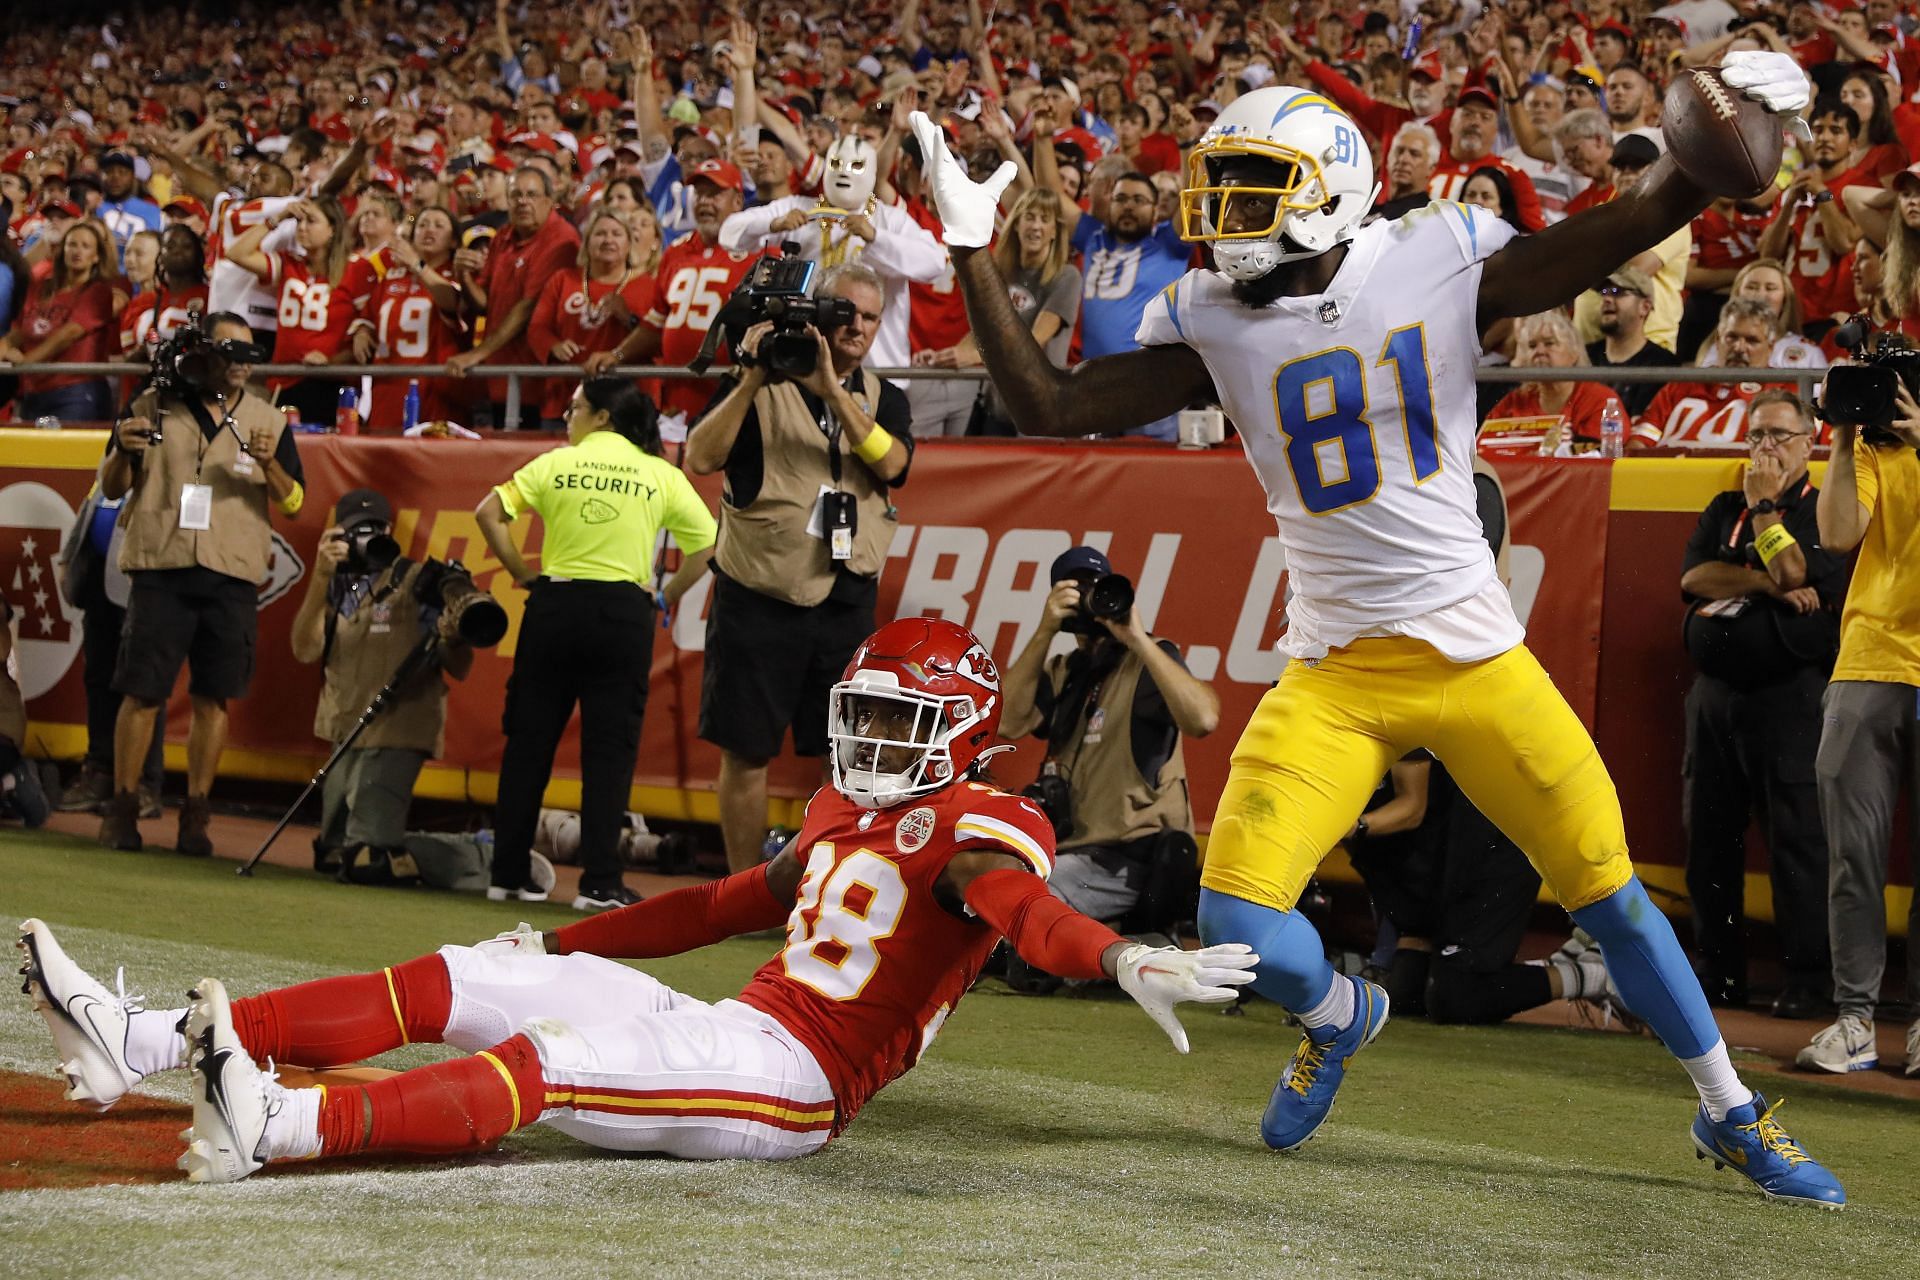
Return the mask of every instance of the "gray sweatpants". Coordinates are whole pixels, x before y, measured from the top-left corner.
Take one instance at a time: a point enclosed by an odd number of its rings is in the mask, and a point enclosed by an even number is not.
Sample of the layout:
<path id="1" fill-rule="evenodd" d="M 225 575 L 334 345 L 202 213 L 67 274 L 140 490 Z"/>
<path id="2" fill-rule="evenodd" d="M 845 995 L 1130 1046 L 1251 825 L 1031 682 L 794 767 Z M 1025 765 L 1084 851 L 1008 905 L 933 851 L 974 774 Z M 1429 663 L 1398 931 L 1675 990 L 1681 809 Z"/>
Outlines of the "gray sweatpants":
<path id="1" fill-rule="evenodd" d="M 1829 848 L 1829 921 L 1835 1002 L 1841 1011 L 1871 1019 L 1880 996 L 1886 958 L 1886 887 L 1894 813 L 1903 782 L 1911 799 L 1920 799 L 1920 750 L 1916 750 L 1916 699 L 1920 691 L 1908 684 L 1861 681 L 1833 681 L 1822 698 L 1823 723 L 1816 765 L 1820 805 Z M 1920 897 L 1918 893 L 1909 912 L 1906 997 L 1920 1001 Z M 1920 850 L 1920 820 L 1909 824 L 1913 846 Z"/>
<path id="2" fill-rule="evenodd" d="M 326 848 L 344 851 L 363 845 L 391 849 L 400 847 L 406 836 L 407 818 L 415 782 L 427 758 L 426 752 L 411 749 L 374 747 L 348 749 L 323 784 L 319 841 Z"/>

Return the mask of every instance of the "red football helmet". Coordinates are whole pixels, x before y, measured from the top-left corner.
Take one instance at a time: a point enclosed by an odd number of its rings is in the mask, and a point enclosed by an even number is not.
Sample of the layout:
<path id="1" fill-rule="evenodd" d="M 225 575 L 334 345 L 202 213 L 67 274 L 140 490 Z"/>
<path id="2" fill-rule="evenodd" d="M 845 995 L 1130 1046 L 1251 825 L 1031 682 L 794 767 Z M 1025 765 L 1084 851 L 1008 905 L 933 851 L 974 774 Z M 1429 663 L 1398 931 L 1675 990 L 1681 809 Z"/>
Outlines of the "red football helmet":
<path id="1" fill-rule="evenodd" d="M 1000 677 L 996 663 L 974 635 L 961 626 L 939 618 L 913 616 L 884 626 L 861 645 L 831 693 L 829 727 L 834 786 L 850 800 L 868 808 L 884 808 L 941 790 L 962 777 L 992 746 L 1001 711 Z"/>

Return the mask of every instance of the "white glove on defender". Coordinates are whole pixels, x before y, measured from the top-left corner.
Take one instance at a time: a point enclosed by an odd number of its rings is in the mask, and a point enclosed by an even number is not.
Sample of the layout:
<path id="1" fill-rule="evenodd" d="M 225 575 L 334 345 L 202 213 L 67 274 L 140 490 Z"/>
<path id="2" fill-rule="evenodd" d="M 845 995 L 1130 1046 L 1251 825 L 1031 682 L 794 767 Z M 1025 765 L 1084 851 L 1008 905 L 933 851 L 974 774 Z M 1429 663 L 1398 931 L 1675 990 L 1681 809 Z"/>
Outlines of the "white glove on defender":
<path id="1" fill-rule="evenodd" d="M 1188 1036 L 1171 1009 L 1180 1002 L 1227 1004 L 1237 999 L 1237 987 L 1253 982 L 1259 957 L 1244 943 L 1226 943 L 1188 952 L 1178 948 L 1153 948 L 1138 943 L 1124 950 L 1117 959 L 1117 979 L 1122 988 L 1168 1035 L 1179 1054 L 1189 1053 Z"/>
<path id="2" fill-rule="evenodd" d="M 495 938 L 475 944 L 472 950 L 489 955 L 545 955 L 543 934 L 522 920 L 514 930 L 498 934 Z"/>
<path id="3" fill-rule="evenodd" d="M 951 155 L 942 130 L 922 111 L 910 113 L 910 124 L 922 151 L 925 175 L 943 224 L 943 241 L 951 247 L 984 248 L 992 241 L 999 198 L 1018 172 L 1012 161 L 1004 162 L 984 184 L 972 182 L 963 165 Z"/>
<path id="4" fill-rule="evenodd" d="M 1808 77 L 1796 61 L 1786 54 L 1769 51 L 1744 51 L 1728 54 L 1723 60 L 1719 69 L 1726 84 L 1742 91 L 1744 95 L 1759 102 L 1773 114 L 1798 114 L 1809 105 L 1811 94 Z"/>

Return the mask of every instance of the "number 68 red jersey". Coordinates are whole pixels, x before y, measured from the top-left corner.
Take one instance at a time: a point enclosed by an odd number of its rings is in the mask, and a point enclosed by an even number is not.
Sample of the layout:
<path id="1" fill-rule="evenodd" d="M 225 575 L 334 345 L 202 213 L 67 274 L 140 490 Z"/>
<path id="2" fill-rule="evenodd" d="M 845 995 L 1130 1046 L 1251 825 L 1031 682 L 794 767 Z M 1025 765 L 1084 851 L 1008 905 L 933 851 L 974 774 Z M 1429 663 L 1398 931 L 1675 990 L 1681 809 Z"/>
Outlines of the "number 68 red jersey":
<path id="1" fill-rule="evenodd" d="M 811 1050 L 834 1089 L 837 1106 L 836 1133 L 847 1125 L 866 1100 L 913 1065 L 975 979 L 1000 936 L 993 928 L 936 898 L 935 886 L 954 853 L 976 848 L 1011 854 L 1044 878 L 1051 873 L 1054 845 L 1052 826 L 1031 802 L 977 783 L 962 783 L 913 802 L 882 810 L 864 809 L 829 788 L 815 794 L 792 850 L 806 868 L 783 950 L 759 970 L 738 999 L 773 1016 Z"/>

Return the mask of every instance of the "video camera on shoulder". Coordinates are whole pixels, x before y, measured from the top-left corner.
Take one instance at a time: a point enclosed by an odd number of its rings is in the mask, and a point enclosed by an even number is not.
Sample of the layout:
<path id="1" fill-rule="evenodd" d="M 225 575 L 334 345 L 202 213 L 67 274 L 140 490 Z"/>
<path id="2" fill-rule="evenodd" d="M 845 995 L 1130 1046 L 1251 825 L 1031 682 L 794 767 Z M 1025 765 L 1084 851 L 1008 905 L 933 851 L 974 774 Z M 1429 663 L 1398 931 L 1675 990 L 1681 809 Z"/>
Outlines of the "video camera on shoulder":
<path id="1" fill-rule="evenodd" d="M 857 311 L 847 298 L 815 295 L 818 264 L 799 256 L 799 245 L 791 241 L 782 245 L 783 256 L 761 258 L 717 315 L 700 351 L 688 367 L 698 374 L 710 367 L 719 342 L 724 339 L 740 366 L 764 368 L 769 384 L 810 376 L 818 364 L 818 345 L 807 331 L 809 324 L 823 334 L 852 323 Z M 774 326 L 755 352 L 746 352 L 741 344 L 748 329 L 765 321 Z"/>
<path id="2" fill-rule="evenodd" d="M 215 340 L 211 336 L 204 313 L 199 313 L 188 323 L 182 325 L 153 349 L 147 384 L 165 394 L 177 397 L 219 390 L 218 384 L 228 364 L 260 364 L 270 359 L 271 352 L 255 343 L 236 339 Z"/>
<path id="3" fill-rule="evenodd" d="M 1896 446 L 1904 443 L 1890 428 L 1898 414 L 1897 391 L 1903 384 L 1911 395 L 1920 400 L 1920 353 L 1896 332 L 1874 332 L 1868 316 L 1856 314 L 1835 331 L 1835 340 L 1857 363 L 1834 366 L 1827 371 L 1822 400 L 1814 406 L 1825 422 L 1859 427 L 1864 443 L 1876 446 Z"/>

